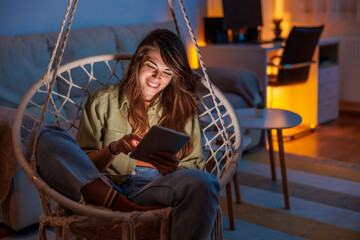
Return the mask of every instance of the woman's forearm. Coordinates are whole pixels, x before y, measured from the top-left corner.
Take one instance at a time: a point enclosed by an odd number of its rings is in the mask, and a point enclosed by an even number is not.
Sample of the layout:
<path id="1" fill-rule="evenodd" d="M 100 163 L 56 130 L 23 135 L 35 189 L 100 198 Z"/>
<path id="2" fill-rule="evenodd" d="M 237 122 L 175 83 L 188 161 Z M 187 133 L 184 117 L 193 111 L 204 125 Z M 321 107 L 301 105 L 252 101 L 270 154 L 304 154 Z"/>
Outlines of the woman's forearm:
<path id="1" fill-rule="evenodd" d="M 109 146 L 107 146 L 101 150 L 97 151 L 91 152 L 87 154 L 96 167 L 100 172 L 104 172 L 110 165 L 114 159 L 116 155 L 113 155 L 109 150 Z"/>
<path id="2" fill-rule="evenodd" d="M 92 152 L 87 154 L 89 157 L 100 172 L 102 172 L 106 170 L 110 165 L 114 159 L 116 155 L 121 154 L 119 153 L 129 154 L 136 146 L 140 141 L 141 137 L 138 136 L 133 134 L 127 134 L 117 141 L 115 141 L 111 143 L 107 146 L 101 150 Z"/>

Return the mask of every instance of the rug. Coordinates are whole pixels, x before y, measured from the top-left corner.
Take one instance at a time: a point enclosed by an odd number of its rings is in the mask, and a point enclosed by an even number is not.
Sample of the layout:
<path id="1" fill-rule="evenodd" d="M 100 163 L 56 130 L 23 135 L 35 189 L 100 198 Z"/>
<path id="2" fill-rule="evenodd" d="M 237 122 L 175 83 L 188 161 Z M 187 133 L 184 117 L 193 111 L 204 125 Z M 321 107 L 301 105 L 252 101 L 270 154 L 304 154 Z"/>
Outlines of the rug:
<path id="1" fill-rule="evenodd" d="M 225 193 L 221 193 L 221 205 L 223 213 L 223 235 L 225 240 L 301 240 L 305 239 L 324 240 L 360 240 L 360 165 L 346 163 L 334 160 L 313 158 L 290 154 L 286 154 L 286 160 L 289 192 L 290 196 L 290 210 L 285 210 L 281 184 L 281 175 L 278 165 L 279 161 L 276 157 L 277 169 L 277 181 L 271 181 L 271 175 L 268 152 L 262 149 L 256 149 L 244 154 L 238 169 L 242 204 L 234 204 L 234 210 L 236 230 L 229 230 Z M 23 238 L 30 240 L 37 239 L 37 230 L 25 236 L 3 238 L 7 240 Z M 49 239 L 54 239 L 54 232 L 48 231 Z"/>
<path id="2" fill-rule="evenodd" d="M 285 210 L 278 156 L 276 160 L 277 166 L 277 180 L 272 182 L 268 151 L 264 149 L 256 149 L 244 154 L 238 168 L 242 204 L 234 204 L 234 211 L 236 228 L 233 232 L 229 230 L 225 194 L 222 192 L 221 203 L 224 216 L 223 220 L 224 236 L 225 240 L 242 239 L 271 239 L 280 240 L 295 239 L 338 240 L 360 240 L 360 165 L 326 159 L 314 158 L 290 154 L 286 154 L 286 160 L 288 183 L 290 198 L 290 210 Z"/>

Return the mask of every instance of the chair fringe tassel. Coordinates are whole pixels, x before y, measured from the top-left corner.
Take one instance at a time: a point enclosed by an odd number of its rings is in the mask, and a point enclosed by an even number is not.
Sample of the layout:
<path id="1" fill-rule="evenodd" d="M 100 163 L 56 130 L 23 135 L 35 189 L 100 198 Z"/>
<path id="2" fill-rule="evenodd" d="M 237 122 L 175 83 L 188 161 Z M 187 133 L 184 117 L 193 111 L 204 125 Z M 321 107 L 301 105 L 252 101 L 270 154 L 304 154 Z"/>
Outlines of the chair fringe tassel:
<path id="1" fill-rule="evenodd" d="M 51 216 L 41 215 L 40 217 L 38 234 L 39 240 L 45 240 L 47 239 L 46 235 L 45 226 L 49 225 L 49 224 L 55 227 L 56 235 L 56 239 L 60 239 L 69 240 L 71 239 L 71 232 L 69 226 L 73 221 L 74 223 L 74 219 L 70 218 L 62 217 L 55 217 Z"/>
<path id="2" fill-rule="evenodd" d="M 41 221 L 41 217 L 42 217 L 41 215 L 40 220 L 38 232 L 38 236 L 39 240 L 46 240 L 46 238 L 45 225 L 43 221 Z"/>
<path id="3" fill-rule="evenodd" d="M 223 233 L 222 224 L 222 213 L 220 208 L 218 208 L 217 211 L 216 217 L 213 229 L 212 230 L 210 238 L 212 240 L 222 240 L 223 238 L 222 231 Z"/>
<path id="4" fill-rule="evenodd" d="M 71 235 L 70 224 L 79 221 L 75 219 L 67 217 L 57 217 L 42 215 L 40 217 L 38 234 L 39 240 L 46 240 L 46 234 L 45 227 L 48 225 L 54 226 L 56 233 L 56 239 L 71 240 Z M 136 240 L 136 236 L 135 225 L 134 221 L 125 221 L 120 223 L 113 226 L 110 231 L 115 228 L 121 228 L 121 239 L 132 240 Z M 170 214 L 165 215 L 167 216 L 162 217 L 161 221 L 160 232 L 160 240 L 168 240 L 170 233 L 170 224 L 169 222 L 170 218 Z M 91 233 L 87 232 L 85 236 L 91 238 Z M 213 240 L 219 240 L 217 238 Z"/>
<path id="5" fill-rule="evenodd" d="M 170 227 L 169 220 L 170 222 L 170 214 L 167 214 L 167 215 L 163 217 L 161 221 L 160 234 L 160 240 L 167 240 L 169 239 Z"/>
<path id="6" fill-rule="evenodd" d="M 121 239 L 123 239 L 136 240 L 135 225 L 133 221 L 129 221 L 131 222 L 124 222 L 120 223 L 121 231 Z"/>

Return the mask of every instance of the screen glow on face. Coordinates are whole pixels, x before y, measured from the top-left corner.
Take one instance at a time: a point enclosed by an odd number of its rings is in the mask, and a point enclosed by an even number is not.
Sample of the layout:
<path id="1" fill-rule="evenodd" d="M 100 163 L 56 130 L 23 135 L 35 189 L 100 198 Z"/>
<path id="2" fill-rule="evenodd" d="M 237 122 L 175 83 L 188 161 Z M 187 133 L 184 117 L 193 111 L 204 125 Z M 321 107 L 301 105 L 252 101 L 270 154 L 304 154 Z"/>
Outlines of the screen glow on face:
<path id="1" fill-rule="evenodd" d="M 161 57 L 160 50 L 150 50 L 144 58 L 140 68 L 139 75 L 142 92 L 145 101 L 150 101 L 169 84 L 173 76 L 173 72 L 164 62 Z"/>

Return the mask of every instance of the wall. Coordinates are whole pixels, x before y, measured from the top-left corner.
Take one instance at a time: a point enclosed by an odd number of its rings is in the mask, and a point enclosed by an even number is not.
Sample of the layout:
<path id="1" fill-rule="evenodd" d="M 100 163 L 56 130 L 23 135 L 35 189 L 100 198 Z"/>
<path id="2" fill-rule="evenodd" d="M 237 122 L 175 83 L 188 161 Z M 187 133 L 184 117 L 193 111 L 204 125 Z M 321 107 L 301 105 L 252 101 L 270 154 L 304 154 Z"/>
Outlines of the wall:
<path id="1" fill-rule="evenodd" d="M 207 7 L 207 0 L 183 0 L 186 12 L 189 18 L 190 23 L 195 35 L 197 42 L 200 43 L 204 42 L 204 20 L 203 20 L 206 15 Z M 193 69 L 199 67 L 198 61 L 198 57 L 193 44 L 192 43 L 182 12 L 177 1 L 178 0 L 173 0 L 176 14 L 178 22 L 185 36 L 185 41 L 188 47 L 188 55 L 190 64 Z"/>
<path id="2" fill-rule="evenodd" d="M 167 0 L 86 0 L 79 1 L 72 27 L 74 29 L 94 26 L 113 25 L 128 25 L 152 23 L 172 20 Z M 68 1 L 64 0 L 0 0 L 0 35 L 15 35 L 31 33 L 37 33 L 49 31 L 58 31 L 65 12 Z M 202 20 L 206 13 L 206 0 L 183 0 L 184 4 L 192 26 L 200 42 L 203 37 L 203 25 Z M 174 0 L 175 11 L 181 28 L 186 38 L 185 40 L 188 46 L 188 52 L 193 54 L 193 47 L 189 44 L 191 40 L 188 34 L 181 10 L 177 1 Z"/>
<path id="3" fill-rule="evenodd" d="M 144 23 L 164 21 L 168 20 L 167 7 L 167 1 L 161 0 L 151 0 L 151 7 L 148 0 L 101 0 L 87 0 L 85 1 L 79 1 L 73 24 L 73 29 L 93 26 L 110 25 L 117 25 L 140 24 Z M 37 33 L 47 31 L 58 31 L 65 12 L 68 1 L 64 0 L 13 0 L 9 1 L 5 0 L 0 0 L 0 34 L 15 35 L 27 33 Z M 151 8 L 154 11 L 147 11 Z"/>
<path id="4" fill-rule="evenodd" d="M 325 26 L 322 36 L 327 37 L 334 36 L 338 37 L 349 36 L 360 36 L 360 0 L 301 0 L 303 1 L 295 0 L 284 0 L 284 8 L 286 20 L 291 22 L 291 24 L 298 25 L 311 25 L 309 26 L 324 24 Z"/>

